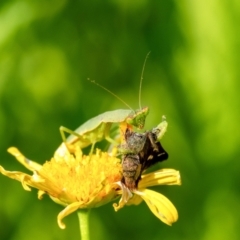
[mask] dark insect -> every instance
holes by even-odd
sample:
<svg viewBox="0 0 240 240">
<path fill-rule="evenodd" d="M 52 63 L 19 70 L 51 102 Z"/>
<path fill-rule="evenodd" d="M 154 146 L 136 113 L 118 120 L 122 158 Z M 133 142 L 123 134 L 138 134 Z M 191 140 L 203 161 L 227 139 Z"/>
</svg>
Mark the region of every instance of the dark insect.
<svg viewBox="0 0 240 240">
<path fill-rule="evenodd" d="M 167 159 L 168 158 L 168 154 L 163 148 L 159 141 L 157 141 L 157 132 L 154 130 L 143 133 L 138 133 L 134 132 L 127 128 L 125 134 L 125 139 L 126 143 L 121 146 L 122 157 L 122 161 L 123 177 L 121 181 L 125 184 L 125 186 L 131 190 L 137 189 L 138 183 L 144 170 L 157 163 Z"/>
</svg>

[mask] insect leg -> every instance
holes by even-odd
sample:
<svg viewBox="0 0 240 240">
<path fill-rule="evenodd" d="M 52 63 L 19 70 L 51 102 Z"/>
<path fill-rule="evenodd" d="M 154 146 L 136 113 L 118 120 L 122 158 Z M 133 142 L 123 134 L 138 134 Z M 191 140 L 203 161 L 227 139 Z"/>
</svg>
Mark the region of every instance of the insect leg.
<svg viewBox="0 0 240 240">
<path fill-rule="evenodd" d="M 67 137 L 66 139 L 65 133 L 68 133 L 75 136 L 79 138 L 81 138 L 81 135 L 80 135 L 74 131 L 71 130 L 63 126 L 60 127 L 60 132 L 63 142 L 67 143 L 65 142 L 67 142 Z"/>
<path fill-rule="evenodd" d="M 156 143 L 156 136 L 155 138 L 156 135 L 151 132 L 148 132 L 147 135 L 153 149 L 153 151 L 158 151 L 158 145 Z"/>
<path fill-rule="evenodd" d="M 121 139 L 117 139 L 120 138 L 119 133 L 119 127 L 115 126 L 115 127 L 111 129 L 112 124 L 108 123 L 105 123 L 104 128 L 102 131 L 104 132 L 104 138 L 110 143 L 114 145 L 118 145 L 120 140 Z M 112 136 L 114 136 L 114 138 L 110 137 Z M 111 136 L 110 136 L 110 132 L 111 132 Z"/>
<path fill-rule="evenodd" d="M 155 128 L 153 128 L 152 133 L 155 134 L 156 134 L 157 138 L 157 139 L 155 140 L 160 141 L 163 136 L 167 130 L 168 122 L 167 124 L 166 118 L 164 115 L 162 118 L 162 122 Z"/>
</svg>

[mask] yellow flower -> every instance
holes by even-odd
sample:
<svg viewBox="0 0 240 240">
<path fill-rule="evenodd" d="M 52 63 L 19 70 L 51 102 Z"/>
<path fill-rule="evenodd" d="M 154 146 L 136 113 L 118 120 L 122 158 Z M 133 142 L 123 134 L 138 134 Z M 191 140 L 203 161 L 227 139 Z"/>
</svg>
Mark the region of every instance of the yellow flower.
<svg viewBox="0 0 240 240">
<path fill-rule="evenodd" d="M 114 202 L 113 206 L 116 212 L 125 205 L 129 205 L 133 204 L 138 205 L 143 200 L 145 201 L 149 208 L 155 216 L 168 225 L 172 225 L 172 223 L 176 222 L 178 218 L 178 214 L 176 209 L 172 203 L 163 195 L 155 191 L 147 189 L 147 187 L 155 186 L 160 185 L 180 185 L 181 183 L 180 172 L 173 169 L 161 169 L 142 176 L 142 178 L 139 182 L 138 186 L 138 190 L 133 191 L 134 196 L 123 184 L 119 184 L 122 190 L 122 196 L 120 200 L 118 205 Z"/>
<path fill-rule="evenodd" d="M 26 174 L 21 172 L 13 171 L 7 171 L 0 165 L 0 172 L 4 175 L 21 182 L 24 189 L 30 191 L 32 187 L 38 189 L 38 198 L 41 199 L 44 194 L 48 194 L 52 200 L 66 207 L 58 215 L 57 219 L 60 228 L 64 229 L 65 225 L 62 221 L 62 219 L 76 210 L 90 208 L 98 207 L 116 199 L 121 196 L 118 206 L 115 202 L 114 207 L 116 211 L 125 205 L 138 204 L 143 200 L 146 202 L 152 212 L 161 220 L 165 223 L 170 225 L 177 220 L 178 216 L 177 211 L 171 202 L 165 197 L 159 193 L 145 188 L 158 185 L 169 185 L 180 184 L 180 176 L 178 171 L 171 169 L 164 169 L 144 175 L 138 185 L 138 189 L 132 192 L 121 183 L 122 173 L 122 167 L 119 159 L 115 157 L 117 151 L 113 150 L 111 154 L 98 150 L 90 156 L 83 155 L 79 148 L 75 149 L 74 155 L 70 154 L 66 149 L 62 149 L 62 155 L 60 151 L 56 152 L 53 158 L 42 165 L 28 159 L 20 153 L 18 149 L 12 147 L 7 150 L 22 164 L 28 169 L 33 172 L 33 175 Z"/>
<path fill-rule="evenodd" d="M 64 229 L 65 225 L 63 224 L 62 219 L 78 209 L 81 209 L 97 207 L 107 203 L 119 196 L 117 190 L 119 187 L 114 183 L 120 180 L 122 176 L 120 160 L 117 158 L 99 150 L 90 156 L 83 155 L 80 149 L 76 147 L 75 155 L 71 155 L 68 151 L 62 150 L 65 154 L 62 156 L 59 154 L 55 154 L 51 161 L 47 161 L 45 164 L 41 165 L 28 159 L 20 153 L 18 149 L 11 147 L 7 151 L 15 156 L 17 160 L 27 168 L 33 172 L 33 175 L 26 174 L 21 172 L 13 171 L 7 171 L 2 167 L 0 165 L 0 172 L 4 175 L 21 182 L 24 189 L 30 191 L 31 187 L 39 189 L 38 193 L 38 197 L 40 200 L 43 194 L 48 194 L 52 200 L 61 205 L 66 206 L 64 210 L 60 212 L 57 219 L 60 228 Z"/>
</svg>

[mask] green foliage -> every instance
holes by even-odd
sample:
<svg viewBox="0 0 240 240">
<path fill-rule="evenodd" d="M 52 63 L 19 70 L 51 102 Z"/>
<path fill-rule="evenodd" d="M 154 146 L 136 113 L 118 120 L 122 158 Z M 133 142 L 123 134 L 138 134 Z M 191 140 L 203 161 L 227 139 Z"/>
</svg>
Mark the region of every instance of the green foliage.
<svg viewBox="0 0 240 240">
<path fill-rule="evenodd" d="M 59 130 L 60 125 L 73 129 L 92 117 L 109 110 L 125 108 L 120 102 L 101 89 L 88 82 L 87 78 L 93 79 L 110 89 L 126 101 L 134 108 L 138 108 L 138 87 L 143 63 L 147 52 L 151 51 L 145 70 L 142 97 L 142 104 L 150 107 L 150 111 L 146 124 L 147 129 L 154 128 L 165 114 L 169 123 L 168 131 L 163 139 L 163 145 L 170 155 L 169 160 L 159 165 L 180 170 L 183 184 L 181 187 L 163 187 L 158 190 L 169 198 L 179 211 L 179 220 L 171 227 L 165 226 L 150 212 L 144 203 L 137 207 L 126 207 L 115 214 L 111 204 L 91 211 L 90 219 L 92 239 L 204 239 L 237 239 L 240 233 L 238 228 L 239 218 L 239 148 L 240 136 L 238 124 L 240 115 L 239 83 L 239 42 L 240 4 L 236 1 L 128 1 L 124 0 L 108 1 L 12 1 L 0 2 L 0 164 L 9 170 L 23 170 L 11 155 L 6 154 L 6 149 L 11 146 L 16 146 L 28 157 L 41 163 L 51 157 L 61 141 Z M 41 201 L 37 200 L 36 191 L 28 193 L 21 189 L 21 185 L 1 175 L 0 180 L 0 239 L 16 240 L 45 239 L 78 239 L 79 233 L 76 213 L 66 218 L 67 230 L 59 230 L 56 218 L 62 208 L 46 197 Z"/>
</svg>

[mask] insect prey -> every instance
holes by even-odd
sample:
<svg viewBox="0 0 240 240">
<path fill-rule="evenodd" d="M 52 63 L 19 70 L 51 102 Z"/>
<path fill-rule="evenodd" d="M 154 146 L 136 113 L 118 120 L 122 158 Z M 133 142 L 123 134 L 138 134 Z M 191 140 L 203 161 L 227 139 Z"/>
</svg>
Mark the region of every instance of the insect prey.
<svg viewBox="0 0 240 240">
<path fill-rule="evenodd" d="M 138 133 L 131 130 L 127 128 L 124 136 L 125 138 L 125 143 L 120 146 L 120 151 L 122 154 L 122 164 L 123 176 L 121 181 L 125 184 L 125 186 L 131 190 L 137 189 L 139 181 L 143 172 L 144 171 L 156 163 L 164 161 L 168 158 L 168 153 L 164 149 L 161 144 L 158 138 L 158 134 L 160 134 L 160 130 L 158 128 L 154 128 L 153 130 L 142 133 Z"/>
</svg>

